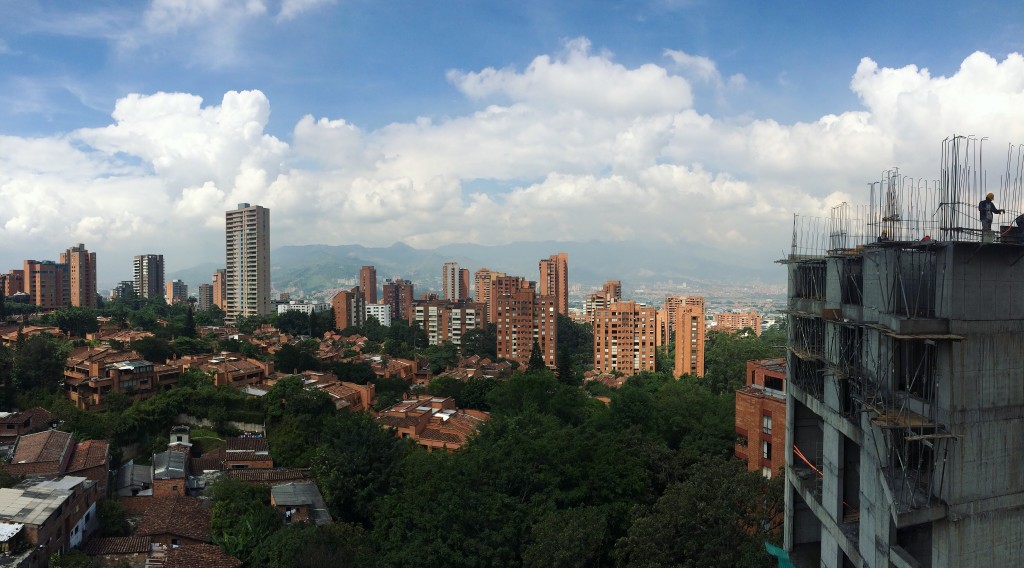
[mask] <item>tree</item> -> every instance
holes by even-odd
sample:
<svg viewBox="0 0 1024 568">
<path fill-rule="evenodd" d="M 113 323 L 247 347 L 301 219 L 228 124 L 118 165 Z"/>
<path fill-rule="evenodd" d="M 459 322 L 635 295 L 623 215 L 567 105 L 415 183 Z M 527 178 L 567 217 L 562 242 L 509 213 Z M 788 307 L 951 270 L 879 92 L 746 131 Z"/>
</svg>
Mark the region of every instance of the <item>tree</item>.
<svg viewBox="0 0 1024 568">
<path fill-rule="evenodd" d="M 462 353 L 463 357 L 469 357 L 475 355 L 484 358 L 489 358 L 493 360 L 497 358 L 497 327 L 496 323 L 487 323 L 484 327 L 468 330 L 462 337 L 461 343 Z"/>
<path fill-rule="evenodd" d="M 87 555 L 80 550 L 71 550 L 65 553 L 57 555 L 50 560 L 50 563 L 53 568 L 100 568 L 100 563 Z"/>
<path fill-rule="evenodd" d="M 315 351 L 306 345 L 302 345 L 284 344 L 275 355 L 275 363 L 277 368 L 283 372 L 295 373 L 310 370 L 320 370 L 320 361 L 316 358 Z"/>
<path fill-rule="evenodd" d="M 88 333 L 94 332 L 98 330 L 97 314 L 95 310 L 85 307 L 78 307 L 70 306 L 55 311 L 47 316 L 47 320 L 53 325 L 57 326 L 61 331 L 70 336 L 83 337 Z"/>
<path fill-rule="evenodd" d="M 134 341 L 130 344 L 131 348 L 137 352 L 146 360 L 158 364 L 162 364 L 173 356 L 173 351 L 169 342 L 163 339 L 155 337 L 145 337 Z"/>
<path fill-rule="evenodd" d="M 574 321 L 566 315 L 560 313 L 557 317 L 557 344 L 556 359 L 557 375 L 560 381 L 574 385 L 582 384 L 582 376 L 584 371 L 592 367 L 594 354 L 594 341 L 592 328 L 589 323 L 579 323 Z"/>
<path fill-rule="evenodd" d="M 313 471 L 332 515 L 337 520 L 367 524 L 371 523 L 379 500 L 389 493 L 397 479 L 399 464 L 408 449 L 407 445 L 379 425 L 371 415 L 363 412 L 346 412 L 333 415 L 326 421 L 321 443 L 313 461 Z"/>
<path fill-rule="evenodd" d="M 785 340 L 778 337 L 784 330 L 759 337 L 751 333 L 745 335 L 712 331 L 708 332 L 705 347 L 705 380 L 718 392 L 732 391 L 745 384 L 746 361 L 780 357 L 785 355 Z"/>
<path fill-rule="evenodd" d="M 99 501 L 97 507 L 101 533 L 102 537 L 109 537 L 130 536 L 132 527 L 128 520 L 127 514 L 120 502 L 115 499 L 106 499 Z"/>
<path fill-rule="evenodd" d="M 525 548 L 523 565 L 527 567 L 539 567 L 568 568 L 598 565 L 605 548 L 605 541 L 608 537 L 608 522 L 605 513 L 598 507 L 581 507 L 550 512 L 533 525 L 531 532 L 531 543 Z"/>
<path fill-rule="evenodd" d="M 528 362 L 527 371 L 538 371 L 546 369 L 546 367 L 540 346 L 537 339 L 534 339 L 530 357 Z"/>
<path fill-rule="evenodd" d="M 450 368 L 454 368 L 458 363 L 459 359 L 458 352 L 458 347 L 450 342 L 446 341 L 437 345 L 433 345 L 426 348 L 423 352 L 423 356 L 427 358 L 431 372 L 435 374 L 439 374 Z"/>
<path fill-rule="evenodd" d="M 63 371 L 65 362 L 71 350 L 71 345 L 67 342 L 44 333 L 40 333 L 27 338 L 22 338 L 15 352 L 13 366 L 14 381 L 18 391 L 40 389 L 50 392 L 55 392 L 63 379 Z"/>
<path fill-rule="evenodd" d="M 306 524 L 289 525 L 277 531 L 257 546 L 250 559 L 249 566 L 253 568 L 316 568 L 326 566 L 338 568 L 356 568 L 373 565 L 373 552 L 369 537 L 361 526 L 347 523 L 336 523 L 331 525 L 317 526 Z"/>
<path fill-rule="evenodd" d="M 688 468 L 684 480 L 669 487 L 653 506 L 639 509 L 626 536 L 615 545 L 619 551 L 618 564 L 622 566 L 689 567 L 717 566 L 768 567 L 771 563 L 762 543 L 778 537 L 778 520 L 781 516 L 782 496 L 781 478 L 769 482 L 757 473 L 747 471 L 743 462 L 731 459 L 708 458 Z"/>
<path fill-rule="evenodd" d="M 222 478 L 211 487 L 210 492 L 213 498 L 213 505 L 211 513 L 211 535 L 214 542 L 219 545 L 229 554 L 245 562 L 257 546 L 282 526 L 282 521 L 276 510 L 269 505 L 270 487 L 247 484 L 243 482 Z"/>
</svg>

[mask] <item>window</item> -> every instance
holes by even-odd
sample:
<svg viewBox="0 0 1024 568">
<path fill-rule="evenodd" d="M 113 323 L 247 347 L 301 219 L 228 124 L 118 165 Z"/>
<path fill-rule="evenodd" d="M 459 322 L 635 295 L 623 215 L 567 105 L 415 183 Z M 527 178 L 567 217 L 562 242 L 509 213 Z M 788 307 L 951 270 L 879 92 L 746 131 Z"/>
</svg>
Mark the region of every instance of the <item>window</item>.
<svg viewBox="0 0 1024 568">
<path fill-rule="evenodd" d="M 772 415 L 762 415 L 762 433 L 770 435 L 772 434 Z"/>
<path fill-rule="evenodd" d="M 766 466 L 763 466 L 761 472 L 763 477 L 767 479 L 771 479 L 772 477 L 772 469 Z"/>
<path fill-rule="evenodd" d="M 762 441 L 762 455 L 763 459 L 772 459 L 772 444 L 767 441 Z"/>
</svg>

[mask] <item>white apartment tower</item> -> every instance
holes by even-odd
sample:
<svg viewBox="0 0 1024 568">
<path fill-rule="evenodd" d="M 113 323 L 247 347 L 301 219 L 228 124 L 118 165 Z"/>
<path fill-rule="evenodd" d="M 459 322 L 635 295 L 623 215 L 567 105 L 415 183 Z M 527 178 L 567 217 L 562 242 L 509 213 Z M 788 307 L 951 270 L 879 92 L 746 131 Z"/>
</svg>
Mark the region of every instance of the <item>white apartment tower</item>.
<svg viewBox="0 0 1024 568">
<path fill-rule="evenodd" d="M 226 211 L 226 319 L 232 323 L 241 316 L 267 315 L 271 312 L 269 208 L 240 202 L 237 209 Z"/>
</svg>

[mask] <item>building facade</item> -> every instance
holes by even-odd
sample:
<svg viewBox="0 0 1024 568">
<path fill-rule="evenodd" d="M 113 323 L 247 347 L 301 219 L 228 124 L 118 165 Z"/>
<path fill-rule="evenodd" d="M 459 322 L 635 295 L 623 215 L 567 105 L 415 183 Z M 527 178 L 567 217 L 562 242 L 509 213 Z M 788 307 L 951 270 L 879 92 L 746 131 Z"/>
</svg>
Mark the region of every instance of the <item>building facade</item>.
<svg viewBox="0 0 1024 568">
<path fill-rule="evenodd" d="M 391 327 L 391 306 L 387 304 L 366 304 L 366 315 L 367 319 L 373 317 L 382 325 L 386 327 Z"/>
<path fill-rule="evenodd" d="M 24 292 L 29 294 L 31 304 L 44 309 L 55 309 L 70 305 L 70 282 L 66 264 L 49 261 L 25 260 L 23 269 L 24 281 Z"/>
<path fill-rule="evenodd" d="M 788 259 L 788 341 L 785 546 L 795 560 L 825 567 L 954 566 L 961 568 L 1019 565 L 1024 555 L 1024 506 L 1024 475 L 1020 475 L 1024 405 L 1021 371 L 1024 366 L 1024 303 L 1014 300 L 1024 294 L 1024 264 L 1016 262 L 1022 250 L 1019 244 L 987 243 L 955 241 L 959 233 L 942 231 L 936 239 L 890 240 L 816 254 L 791 254 Z M 888 234 L 910 232 L 897 224 L 903 218 L 886 211 Z"/>
<path fill-rule="evenodd" d="M 68 274 L 70 295 L 68 299 L 71 306 L 96 308 L 97 303 L 97 291 L 96 280 L 97 276 L 96 261 L 96 254 L 88 251 L 82 243 L 68 249 L 60 255 L 60 263 L 65 265 Z"/>
<path fill-rule="evenodd" d="M 335 322 L 335 327 L 337 331 L 341 331 L 351 326 L 359 326 L 365 323 L 366 309 L 364 297 L 359 287 L 357 286 L 347 291 L 341 290 L 332 297 L 331 306 L 334 310 Z"/>
<path fill-rule="evenodd" d="M 212 301 L 213 305 L 222 310 L 226 310 L 226 269 L 217 269 L 212 276 L 212 292 L 213 296 Z"/>
<path fill-rule="evenodd" d="M 763 476 L 770 478 L 785 472 L 785 416 L 786 411 L 785 388 L 786 360 L 782 358 L 747 362 L 745 386 L 736 392 L 735 411 L 735 428 L 737 439 L 734 454 L 747 463 L 749 471 L 760 471 Z"/>
<path fill-rule="evenodd" d="M 294 300 L 277 305 L 277 313 L 280 314 L 288 312 L 300 312 L 306 314 L 325 312 L 331 309 L 332 304 L 324 302 L 314 302 Z"/>
<path fill-rule="evenodd" d="M 529 363 L 534 343 L 537 343 L 546 366 L 554 369 L 556 365 L 557 333 L 557 299 L 553 296 L 538 296 L 532 284 L 495 297 L 496 311 L 497 353 L 498 357 L 519 362 L 521 368 L 525 368 Z"/>
<path fill-rule="evenodd" d="M 226 321 L 233 322 L 239 317 L 266 315 L 271 312 L 270 251 L 270 209 L 241 202 L 236 210 L 226 211 Z"/>
<path fill-rule="evenodd" d="M 677 378 L 687 374 L 699 377 L 704 377 L 704 359 L 706 331 L 704 297 L 688 296 L 686 301 L 677 305 L 675 309 L 675 333 L 674 374 Z"/>
<path fill-rule="evenodd" d="M 376 304 L 378 300 L 377 295 L 377 287 L 376 270 L 374 266 L 361 266 L 359 274 L 359 286 L 363 293 L 366 305 Z"/>
<path fill-rule="evenodd" d="M 391 306 L 391 313 L 392 317 L 402 319 L 408 322 L 412 320 L 412 312 L 414 297 L 414 287 L 413 283 L 402 279 L 391 280 L 387 279 L 382 287 L 382 294 L 381 303 Z"/>
<path fill-rule="evenodd" d="M 209 311 L 214 306 L 213 301 L 214 296 L 212 284 L 203 283 L 199 285 L 199 288 L 197 296 L 197 309 L 204 311 Z"/>
<path fill-rule="evenodd" d="M 462 342 L 462 336 L 470 330 L 481 329 L 486 322 L 486 307 L 482 304 L 467 302 L 449 302 L 442 300 L 422 300 L 414 302 L 414 314 L 413 321 L 426 333 L 429 345 L 436 345 L 447 341 L 459 346 Z"/>
<path fill-rule="evenodd" d="M 630 301 L 618 301 L 595 311 L 593 332 L 594 336 L 594 371 L 601 373 L 619 372 L 625 375 L 632 375 L 642 372 L 655 371 L 657 340 L 657 309 Z"/>
<path fill-rule="evenodd" d="M 168 304 L 180 303 L 188 301 L 188 287 L 186 283 L 178 278 L 167 282 L 166 287 L 165 297 Z"/>
<path fill-rule="evenodd" d="M 752 310 L 748 312 L 725 312 L 717 314 L 714 317 L 716 331 L 730 332 L 734 333 L 750 328 L 757 336 L 761 336 L 762 319 L 761 315 Z"/>
<path fill-rule="evenodd" d="M 538 295 L 543 296 L 553 296 L 556 301 L 556 309 L 559 314 L 568 315 L 568 254 L 563 252 L 551 256 L 547 259 L 542 259 L 539 263 L 539 284 Z"/>
<path fill-rule="evenodd" d="M 133 262 L 134 285 L 136 297 L 150 299 L 164 296 L 165 272 L 163 255 L 151 254 L 135 256 Z"/>
</svg>

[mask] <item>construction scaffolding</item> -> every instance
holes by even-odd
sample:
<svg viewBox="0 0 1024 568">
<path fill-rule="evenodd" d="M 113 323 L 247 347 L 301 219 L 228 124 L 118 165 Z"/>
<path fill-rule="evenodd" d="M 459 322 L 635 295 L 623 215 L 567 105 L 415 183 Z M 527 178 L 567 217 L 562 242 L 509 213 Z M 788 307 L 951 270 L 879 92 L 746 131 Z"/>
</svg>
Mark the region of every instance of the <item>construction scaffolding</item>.
<svg viewBox="0 0 1024 568">
<path fill-rule="evenodd" d="M 868 184 L 870 195 L 868 205 L 853 206 L 845 202 L 831 208 L 828 217 L 794 215 L 792 240 L 789 260 L 798 260 L 847 253 L 869 244 L 928 242 L 934 240 L 949 242 L 980 241 L 983 235 L 978 205 L 990 191 L 995 195 L 994 203 L 1002 208 L 1002 227 L 1007 227 L 1021 214 L 1024 195 L 1024 145 L 1008 145 L 1005 172 L 1000 175 L 998 187 L 990 190 L 984 168 L 984 139 L 973 136 L 952 136 L 942 142 L 941 163 L 939 179 L 930 180 L 902 175 L 898 168 L 887 169 L 879 180 Z"/>
</svg>

